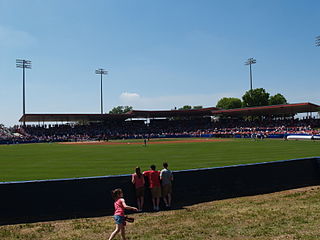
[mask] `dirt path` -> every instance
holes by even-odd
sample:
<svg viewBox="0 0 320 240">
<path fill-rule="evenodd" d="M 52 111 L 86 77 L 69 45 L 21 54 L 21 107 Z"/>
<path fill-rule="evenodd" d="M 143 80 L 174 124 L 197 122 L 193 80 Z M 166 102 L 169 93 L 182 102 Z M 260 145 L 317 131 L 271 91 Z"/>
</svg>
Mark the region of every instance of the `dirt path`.
<svg viewBox="0 0 320 240">
<path fill-rule="evenodd" d="M 135 145 L 144 145 L 143 140 L 135 142 L 128 142 L 122 141 L 124 142 L 103 141 L 93 141 L 73 142 L 64 142 L 58 144 L 75 145 L 126 145 L 130 144 Z M 181 140 L 163 141 L 159 141 L 151 139 L 151 140 L 146 143 L 149 144 L 161 144 L 180 143 L 185 143 L 204 142 L 216 142 L 231 141 L 228 139 L 199 139 Z"/>
</svg>

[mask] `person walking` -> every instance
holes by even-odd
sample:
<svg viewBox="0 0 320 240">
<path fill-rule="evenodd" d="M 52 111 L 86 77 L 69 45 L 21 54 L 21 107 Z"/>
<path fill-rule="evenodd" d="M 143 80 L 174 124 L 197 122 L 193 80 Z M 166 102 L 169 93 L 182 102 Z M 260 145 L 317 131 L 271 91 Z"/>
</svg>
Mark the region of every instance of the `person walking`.
<svg viewBox="0 0 320 240">
<path fill-rule="evenodd" d="M 144 200 L 144 195 L 145 187 L 144 189 L 145 182 L 143 174 L 142 175 L 140 167 L 136 167 L 135 172 L 136 173 L 132 174 L 132 183 L 133 183 L 135 187 L 136 197 L 138 209 L 139 213 L 140 212 L 143 210 Z"/>
<path fill-rule="evenodd" d="M 172 171 L 168 169 L 168 163 L 164 161 L 163 166 L 164 168 L 161 170 L 160 175 L 161 184 L 162 190 L 162 197 L 164 201 L 166 207 L 169 208 L 171 207 L 172 195 L 172 186 L 173 176 Z"/>
<path fill-rule="evenodd" d="M 151 164 L 150 169 L 151 170 L 143 172 L 143 175 L 147 177 L 149 183 L 149 187 L 151 192 L 152 197 L 153 209 L 155 211 L 159 211 L 159 206 L 161 194 L 160 176 L 160 172 L 158 171 L 156 171 L 156 166 Z"/>
<path fill-rule="evenodd" d="M 119 188 L 112 191 L 112 198 L 113 196 L 115 202 L 114 203 L 115 212 L 114 213 L 114 218 L 116 226 L 115 230 L 112 232 L 109 238 L 109 240 L 112 240 L 120 231 L 122 240 L 126 240 L 125 231 L 126 222 L 125 221 L 125 217 L 124 212 L 125 214 L 125 209 L 136 211 L 138 211 L 138 209 L 137 208 L 126 205 L 125 201 L 123 197 L 123 193 L 122 189 Z"/>
</svg>

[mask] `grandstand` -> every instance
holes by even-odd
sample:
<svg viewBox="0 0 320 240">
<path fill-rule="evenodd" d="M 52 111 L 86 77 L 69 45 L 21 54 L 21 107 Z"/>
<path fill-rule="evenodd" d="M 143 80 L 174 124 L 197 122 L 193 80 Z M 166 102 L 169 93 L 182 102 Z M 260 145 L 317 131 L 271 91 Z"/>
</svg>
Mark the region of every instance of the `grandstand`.
<svg viewBox="0 0 320 240">
<path fill-rule="evenodd" d="M 3 126 L 5 125 L 0 124 L 0 140 L 5 139 L 11 138 L 14 137 L 13 133 L 7 128 Z"/>
<path fill-rule="evenodd" d="M 289 134 L 305 134 L 314 135 L 319 134 L 320 124 L 319 114 L 312 114 L 320 111 L 320 106 L 312 103 L 300 103 L 296 104 L 291 104 L 267 106 L 232 109 L 227 110 L 215 108 L 216 107 L 187 110 L 167 110 L 157 111 L 133 110 L 125 114 L 26 114 L 21 117 L 19 121 L 27 124 L 7 129 L 2 126 L 0 129 L 0 137 L 1 143 L 22 142 L 75 141 L 121 139 L 136 138 L 184 137 L 252 137 L 252 135 L 273 138 L 282 138 Z M 300 113 L 307 113 L 307 117 L 300 119 L 295 116 Z"/>
<path fill-rule="evenodd" d="M 239 138 L 257 136 L 272 138 L 282 138 L 290 134 L 296 134 L 319 135 L 320 123 L 319 115 L 313 113 L 320 112 L 320 106 L 310 103 L 300 103 L 298 104 L 291 104 L 267 106 L 245 108 L 231 109 L 226 110 L 213 107 L 209 108 L 186 110 L 167 110 L 157 111 L 133 110 L 125 114 L 26 114 L 21 117 L 19 121 L 27 124 L 8 129 L 3 126 L 0 127 L 0 143 L 33 142 L 82 141 L 118 139 L 180 137 L 234 137 Z M 307 113 L 307 117 L 300 119 L 294 116 L 300 113 Z"/>
</svg>

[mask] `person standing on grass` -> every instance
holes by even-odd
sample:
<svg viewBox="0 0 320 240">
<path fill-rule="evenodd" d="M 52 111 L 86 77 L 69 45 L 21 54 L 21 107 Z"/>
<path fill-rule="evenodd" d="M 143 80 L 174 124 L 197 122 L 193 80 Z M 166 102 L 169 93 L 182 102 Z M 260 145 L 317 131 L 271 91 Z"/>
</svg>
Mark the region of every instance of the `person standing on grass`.
<svg viewBox="0 0 320 240">
<path fill-rule="evenodd" d="M 169 163 L 165 162 L 163 164 L 164 169 L 162 169 L 160 173 L 160 177 L 162 189 L 162 196 L 165 204 L 167 208 L 170 208 L 171 206 L 171 202 L 172 198 L 171 193 L 172 195 L 172 186 L 173 176 L 172 171 L 168 169 L 168 164 Z"/>
<path fill-rule="evenodd" d="M 122 189 L 119 188 L 112 191 L 112 196 L 115 202 L 114 203 L 115 212 L 114 213 L 114 219 L 116 224 L 116 228 L 115 229 L 112 233 L 109 238 L 109 240 L 112 240 L 120 231 L 122 239 L 122 240 L 126 240 L 125 233 L 125 228 L 126 224 L 125 219 L 125 214 L 124 216 L 125 209 L 136 211 L 138 210 L 137 208 L 126 205 L 125 201 L 123 197 L 123 193 Z"/>
<path fill-rule="evenodd" d="M 132 174 L 132 183 L 133 183 L 135 187 L 137 203 L 138 207 L 138 211 L 141 212 L 143 208 L 144 202 L 144 188 L 145 182 L 143 174 L 142 175 L 140 167 L 136 167 L 135 172 L 136 173 Z"/>
<path fill-rule="evenodd" d="M 156 168 L 156 166 L 155 165 L 151 165 L 149 171 L 146 171 L 142 174 L 147 177 L 149 182 L 149 187 L 151 191 L 153 207 L 154 212 L 155 211 L 159 211 L 159 206 L 161 194 L 160 176 L 160 172 L 155 170 Z"/>
</svg>

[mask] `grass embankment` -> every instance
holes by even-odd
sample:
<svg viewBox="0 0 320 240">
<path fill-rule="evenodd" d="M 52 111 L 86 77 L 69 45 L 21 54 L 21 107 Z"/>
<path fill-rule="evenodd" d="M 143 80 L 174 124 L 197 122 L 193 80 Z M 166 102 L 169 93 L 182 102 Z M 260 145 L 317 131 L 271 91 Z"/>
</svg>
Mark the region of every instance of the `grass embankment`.
<svg viewBox="0 0 320 240">
<path fill-rule="evenodd" d="M 163 161 L 168 161 L 171 169 L 176 170 L 211 167 L 281 160 L 316 156 L 320 156 L 320 141 L 293 141 L 271 140 L 255 141 L 243 139 L 234 140 L 218 142 L 177 143 L 159 144 L 151 144 L 146 147 L 139 145 L 128 144 L 124 145 L 72 145 L 50 144 L 0 145 L 0 181 L 14 181 L 44 179 L 49 179 L 126 174 L 132 173 L 134 168 L 138 165 L 144 170 L 148 169 L 151 164 L 156 164 L 159 169 Z"/>
<path fill-rule="evenodd" d="M 127 230 L 128 239 L 151 240 L 175 240 L 179 239 L 192 240 L 214 239 L 219 240 L 252 240 L 297 239 L 301 240 L 320 239 L 320 187 L 317 186 L 257 196 L 237 198 L 217 201 L 190 206 L 183 209 L 153 213 L 147 213 L 135 214 L 136 222 L 128 225 Z M 93 240 L 106 239 L 115 227 L 112 217 L 100 217 L 102 218 L 80 219 L 41 223 L 4 226 L 0 227 L 0 240 L 16 240 L 20 239 L 29 240 Z"/>
</svg>

